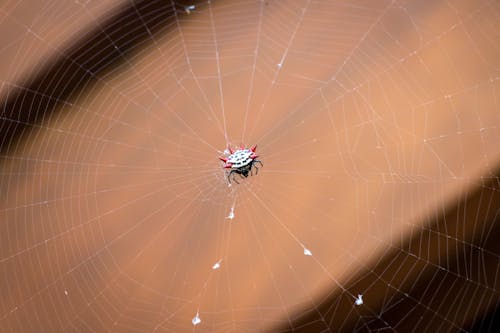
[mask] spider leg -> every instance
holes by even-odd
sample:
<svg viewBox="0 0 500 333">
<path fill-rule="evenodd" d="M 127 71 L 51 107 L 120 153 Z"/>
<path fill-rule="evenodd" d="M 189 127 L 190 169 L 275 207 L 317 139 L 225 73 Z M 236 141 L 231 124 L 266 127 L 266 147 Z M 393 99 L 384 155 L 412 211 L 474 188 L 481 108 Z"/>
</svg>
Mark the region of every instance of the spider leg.
<svg viewBox="0 0 500 333">
<path fill-rule="evenodd" d="M 238 184 L 240 183 L 235 179 L 235 178 L 234 174 L 238 172 L 236 170 L 232 170 L 228 173 L 227 178 L 229 183 L 231 184 L 231 175 L 233 175 L 232 180 Z"/>
<path fill-rule="evenodd" d="M 256 176 L 258 173 L 259 168 L 254 164 L 258 163 L 262 166 L 261 167 L 263 166 L 262 162 L 259 160 L 254 160 L 253 164 L 252 164 L 253 166 L 256 170 Z"/>
<path fill-rule="evenodd" d="M 236 174 L 238 174 L 238 172 L 234 171 L 233 175 L 232 180 L 238 184 L 241 184 L 237 181 L 236 177 Z"/>
</svg>

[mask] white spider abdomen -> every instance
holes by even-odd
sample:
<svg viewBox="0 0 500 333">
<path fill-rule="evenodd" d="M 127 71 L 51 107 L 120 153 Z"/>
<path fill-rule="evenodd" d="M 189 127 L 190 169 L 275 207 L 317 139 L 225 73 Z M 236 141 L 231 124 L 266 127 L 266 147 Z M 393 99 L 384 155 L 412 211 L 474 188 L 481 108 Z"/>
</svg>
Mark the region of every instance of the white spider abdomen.
<svg viewBox="0 0 500 333">
<path fill-rule="evenodd" d="M 253 152 L 252 151 L 248 149 L 243 149 L 245 150 L 238 150 L 228 157 L 227 162 L 227 163 L 231 163 L 231 167 L 234 168 L 240 168 L 249 164 L 252 160 L 251 156 Z"/>
</svg>

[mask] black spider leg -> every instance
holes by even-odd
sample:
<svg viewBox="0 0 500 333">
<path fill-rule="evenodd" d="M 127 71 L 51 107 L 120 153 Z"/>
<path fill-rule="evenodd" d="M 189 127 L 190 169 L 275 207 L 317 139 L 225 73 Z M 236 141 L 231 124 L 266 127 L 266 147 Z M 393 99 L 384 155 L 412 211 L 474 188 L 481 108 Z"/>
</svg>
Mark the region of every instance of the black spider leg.
<svg viewBox="0 0 500 333">
<path fill-rule="evenodd" d="M 238 184 L 240 183 L 235 179 L 235 178 L 234 174 L 239 172 L 236 170 L 231 170 L 228 174 L 227 178 L 229 183 L 231 184 L 231 175 L 233 175 L 232 180 Z"/>
<path fill-rule="evenodd" d="M 263 167 L 263 165 L 261 161 L 259 160 L 255 160 L 252 162 L 252 166 L 256 169 L 256 176 L 258 173 L 259 168 L 254 164 L 258 163 L 262 166 L 260 167 Z"/>
<path fill-rule="evenodd" d="M 252 169 L 255 169 L 256 171 L 255 175 L 259 174 L 258 173 L 258 169 L 260 168 L 257 168 L 252 162 L 252 166 L 251 173 L 253 177 L 253 173 Z"/>
</svg>

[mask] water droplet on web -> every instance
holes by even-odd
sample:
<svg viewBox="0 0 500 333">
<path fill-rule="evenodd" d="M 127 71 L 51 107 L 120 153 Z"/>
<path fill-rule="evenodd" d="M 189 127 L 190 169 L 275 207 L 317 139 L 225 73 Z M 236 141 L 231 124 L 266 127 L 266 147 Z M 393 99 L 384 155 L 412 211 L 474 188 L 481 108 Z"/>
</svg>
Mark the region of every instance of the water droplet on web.
<svg viewBox="0 0 500 333">
<path fill-rule="evenodd" d="M 197 313 L 195 317 L 192 320 L 192 324 L 195 326 L 201 323 L 201 320 L 198 313 Z"/>
<path fill-rule="evenodd" d="M 218 270 L 216 269 L 220 268 L 221 260 L 219 260 L 219 261 L 215 263 L 212 267 L 213 270 Z"/>
</svg>

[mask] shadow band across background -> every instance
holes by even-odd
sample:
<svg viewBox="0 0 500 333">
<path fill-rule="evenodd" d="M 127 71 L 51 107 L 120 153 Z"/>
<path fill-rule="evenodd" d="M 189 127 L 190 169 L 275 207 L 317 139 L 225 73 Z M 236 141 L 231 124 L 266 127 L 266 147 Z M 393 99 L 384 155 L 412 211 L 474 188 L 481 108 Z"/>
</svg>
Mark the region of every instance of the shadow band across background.
<svg viewBox="0 0 500 333">
<path fill-rule="evenodd" d="M 272 332 L 381 332 L 385 331 L 410 332 L 500 332 L 500 296 L 496 291 L 500 289 L 500 168 L 496 174 L 482 178 L 474 189 L 459 198 L 444 212 L 437 212 L 424 227 L 415 225 L 409 238 L 393 246 L 394 250 L 360 270 L 358 274 L 345 284 L 345 288 L 355 296 L 360 289 L 366 292 L 363 296 L 364 305 L 355 306 L 352 297 L 332 286 L 333 292 L 315 301 L 318 306 L 302 310 L 296 315 L 291 327 L 278 327 Z M 457 315 L 452 321 L 448 320 L 450 311 Z"/>
<path fill-rule="evenodd" d="M 5 96 L 0 96 L 1 111 L 0 116 L 0 154 L 4 155 L 16 149 L 21 139 L 25 138 L 34 127 L 50 117 L 53 117 L 62 106 L 69 103 L 76 98 L 80 97 L 107 74 L 124 64 L 140 50 L 154 42 L 155 38 L 177 27 L 176 22 L 176 15 L 183 15 L 184 5 L 176 1 L 152 0 L 138 0 L 120 8 L 100 25 L 94 27 L 66 49 L 54 53 L 54 58 L 47 61 L 45 66 L 37 69 L 14 89 L 9 89 Z M 196 4 L 202 1 L 193 1 L 189 4 Z"/>
</svg>

